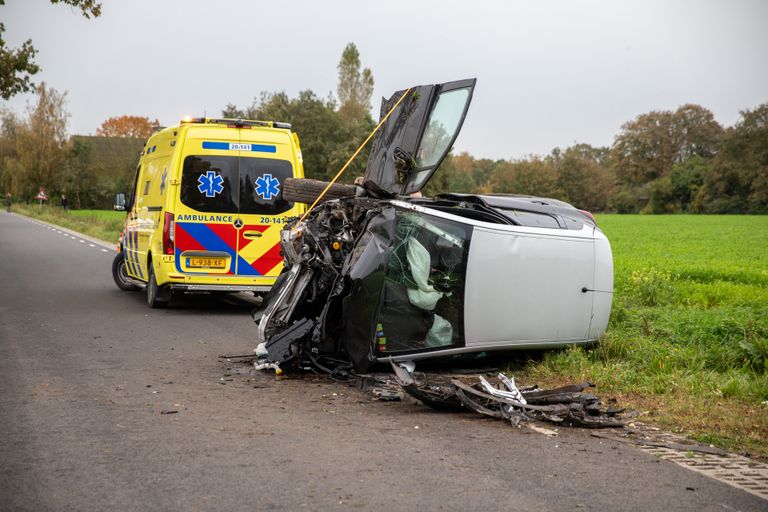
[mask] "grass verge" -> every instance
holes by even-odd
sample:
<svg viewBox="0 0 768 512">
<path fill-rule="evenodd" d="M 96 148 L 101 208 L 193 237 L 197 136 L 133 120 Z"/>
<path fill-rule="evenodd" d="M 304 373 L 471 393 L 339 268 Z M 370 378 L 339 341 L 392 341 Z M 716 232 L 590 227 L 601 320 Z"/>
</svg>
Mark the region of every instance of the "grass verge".
<svg viewBox="0 0 768 512">
<path fill-rule="evenodd" d="M 39 207 L 35 205 L 13 204 L 12 211 L 70 229 L 110 243 L 117 243 L 119 233 L 122 229 L 125 216 L 125 212 L 120 212 L 104 210 L 72 210 L 66 211 L 59 207 L 53 206 L 47 206 Z"/>
</svg>

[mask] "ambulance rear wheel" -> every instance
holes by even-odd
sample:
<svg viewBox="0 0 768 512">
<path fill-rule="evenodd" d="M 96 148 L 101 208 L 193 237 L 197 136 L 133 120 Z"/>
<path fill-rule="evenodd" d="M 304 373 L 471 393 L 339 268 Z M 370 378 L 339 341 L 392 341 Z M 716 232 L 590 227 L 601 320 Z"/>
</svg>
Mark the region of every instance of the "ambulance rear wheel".
<svg viewBox="0 0 768 512">
<path fill-rule="evenodd" d="M 287 178 L 283 185 L 283 197 L 286 201 L 312 204 L 320 195 L 330 183 L 317 180 L 298 178 Z M 356 190 L 354 186 L 342 184 L 333 183 L 323 197 L 323 201 L 347 197 L 355 196 Z"/>
<path fill-rule="evenodd" d="M 120 252 L 114 258 L 112 266 L 112 270 L 113 278 L 119 289 L 126 291 L 135 291 L 139 289 L 139 287 L 129 280 L 127 273 L 124 253 Z"/>
<path fill-rule="evenodd" d="M 168 305 L 170 301 L 170 290 L 160 288 L 156 280 L 154 270 L 150 262 L 148 269 L 147 296 L 147 302 L 150 308 L 162 308 Z"/>
</svg>

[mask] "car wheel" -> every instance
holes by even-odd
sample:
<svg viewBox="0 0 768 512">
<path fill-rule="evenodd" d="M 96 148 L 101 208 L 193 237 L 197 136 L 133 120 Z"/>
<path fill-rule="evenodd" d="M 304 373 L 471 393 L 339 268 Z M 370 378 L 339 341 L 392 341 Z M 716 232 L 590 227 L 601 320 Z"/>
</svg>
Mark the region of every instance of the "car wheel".
<svg viewBox="0 0 768 512">
<path fill-rule="evenodd" d="M 287 178 L 283 184 L 283 197 L 286 201 L 312 204 L 328 185 L 328 182 L 316 180 L 299 178 Z M 356 191 L 355 186 L 334 183 L 329 189 L 323 197 L 323 200 L 328 200 L 354 196 Z"/>
<path fill-rule="evenodd" d="M 170 290 L 159 288 L 155 275 L 154 270 L 150 262 L 148 269 L 147 298 L 147 302 L 150 308 L 161 308 L 167 306 L 170 300 Z"/>
<path fill-rule="evenodd" d="M 120 252 L 114 258 L 112 266 L 112 270 L 113 278 L 119 289 L 126 291 L 135 291 L 139 289 L 139 286 L 135 285 L 129 278 L 127 274 L 124 253 Z"/>
</svg>

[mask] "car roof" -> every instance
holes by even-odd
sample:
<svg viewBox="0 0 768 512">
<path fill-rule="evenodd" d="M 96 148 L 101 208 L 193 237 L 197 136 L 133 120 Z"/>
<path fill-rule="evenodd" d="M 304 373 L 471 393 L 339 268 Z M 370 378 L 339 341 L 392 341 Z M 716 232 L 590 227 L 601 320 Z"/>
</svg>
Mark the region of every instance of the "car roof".
<svg viewBox="0 0 768 512">
<path fill-rule="evenodd" d="M 583 223 L 596 227 L 594 220 L 586 213 L 563 201 L 555 199 L 526 195 L 504 194 L 488 194 L 478 195 L 470 194 L 450 193 L 437 196 L 448 199 L 459 200 L 463 197 L 474 197 L 479 198 L 489 206 L 499 211 L 516 222 L 523 225 L 556 227 L 572 229 L 578 229 Z M 553 222 L 542 222 L 541 215 L 551 218 Z"/>
</svg>

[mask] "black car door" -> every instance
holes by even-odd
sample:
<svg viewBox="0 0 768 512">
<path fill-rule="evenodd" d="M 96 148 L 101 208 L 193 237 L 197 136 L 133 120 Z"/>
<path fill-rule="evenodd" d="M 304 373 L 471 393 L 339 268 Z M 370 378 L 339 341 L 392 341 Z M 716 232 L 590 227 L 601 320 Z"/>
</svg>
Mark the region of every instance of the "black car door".
<svg viewBox="0 0 768 512">
<path fill-rule="evenodd" d="M 407 90 L 396 92 L 391 98 L 382 100 L 381 119 L 396 105 L 403 95 L 407 94 L 378 131 L 372 146 L 364 179 L 373 182 L 381 188 L 395 195 L 407 195 L 421 190 L 433 175 L 451 148 L 461 128 L 472 97 L 476 79 L 467 79 L 442 84 L 415 86 Z"/>
</svg>

